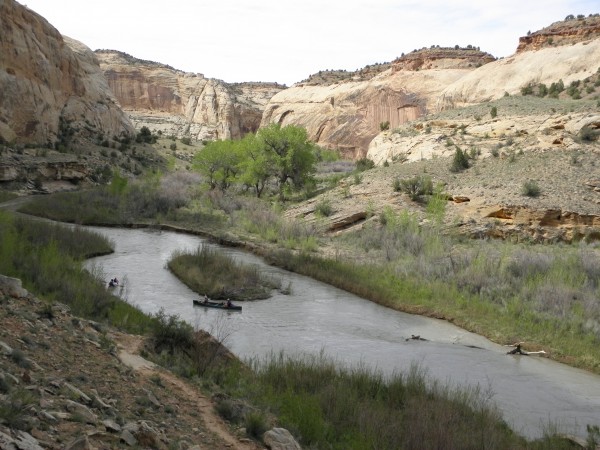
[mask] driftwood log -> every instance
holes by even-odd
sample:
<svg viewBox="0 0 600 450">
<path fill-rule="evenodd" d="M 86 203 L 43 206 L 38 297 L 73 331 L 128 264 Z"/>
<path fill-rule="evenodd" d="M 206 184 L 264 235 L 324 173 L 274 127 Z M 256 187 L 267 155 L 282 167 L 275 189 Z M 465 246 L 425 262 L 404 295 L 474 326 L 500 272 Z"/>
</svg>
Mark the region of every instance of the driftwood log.
<svg viewBox="0 0 600 450">
<path fill-rule="evenodd" d="M 530 355 L 538 355 L 545 354 L 547 353 L 543 350 L 539 351 L 531 351 L 533 352 L 523 350 L 521 347 L 524 342 L 513 343 L 515 344 L 504 345 L 507 347 L 514 347 L 512 351 L 507 352 L 507 354 L 511 354 Z"/>
</svg>

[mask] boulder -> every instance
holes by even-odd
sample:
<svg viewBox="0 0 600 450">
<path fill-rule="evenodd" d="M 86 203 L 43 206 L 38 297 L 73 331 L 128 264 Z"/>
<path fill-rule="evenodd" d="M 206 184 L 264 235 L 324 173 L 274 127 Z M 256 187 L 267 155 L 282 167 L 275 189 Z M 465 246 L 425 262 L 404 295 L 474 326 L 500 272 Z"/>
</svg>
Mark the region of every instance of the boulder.
<svg viewBox="0 0 600 450">
<path fill-rule="evenodd" d="M 294 438 L 289 431 L 283 428 L 274 428 L 264 433 L 263 438 L 264 443 L 269 449 L 274 450 L 301 450 L 301 447 Z"/>
<path fill-rule="evenodd" d="M 28 291 L 22 287 L 22 283 L 20 279 L 0 275 L 0 293 L 4 293 L 4 294 L 14 298 L 20 298 L 28 296 Z"/>
</svg>

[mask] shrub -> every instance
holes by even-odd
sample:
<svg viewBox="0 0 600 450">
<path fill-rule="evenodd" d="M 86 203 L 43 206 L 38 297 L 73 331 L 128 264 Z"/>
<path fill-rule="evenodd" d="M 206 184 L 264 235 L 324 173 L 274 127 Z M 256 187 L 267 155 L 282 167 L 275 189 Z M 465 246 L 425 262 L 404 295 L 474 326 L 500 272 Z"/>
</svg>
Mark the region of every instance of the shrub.
<svg viewBox="0 0 600 450">
<path fill-rule="evenodd" d="M 530 84 L 527 85 L 522 87 L 521 90 L 521 95 L 525 96 L 528 95 L 533 95 L 533 86 Z"/>
<path fill-rule="evenodd" d="M 239 409 L 233 401 L 227 398 L 224 398 L 218 401 L 215 408 L 218 414 L 225 420 L 233 423 L 237 423 L 240 419 L 240 413 Z"/>
<path fill-rule="evenodd" d="M 262 412 L 257 411 L 247 413 L 245 417 L 245 423 L 246 431 L 248 435 L 258 439 L 267 431 L 268 427 L 266 418 Z"/>
<path fill-rule="evenodd" d="M 172 142 L 174 143 L 171 143 L 169 147 L 170 149 L 170 150 L 174 151 L 178 148 L 177 147 L 176 143 Z"/>
<path fill-rule="evenodd" d="M 149 128 L 145 126 L 143 126 L 140 130 L 136 136 L 136 142 L 141 143 L 147 143 L 151 144 L 156 143 L 157 137 L 153 135 L 152 134 Z"/>
<path fill-rule="evenodd" d="M 537 197 L 541 194 L 541 190 L 536 181 L 531 180 L 527 181 L 523 184 L 523 191 L 522 189 L 523 195 L 530 197 Z"/>
<path fill-rule="evenodd" d="M 155 350 L 159 352 L 164 349 L 168 349 L 171 354 L 178 350 L 187 350 L 192 347 L 193 339 L 193 328 L 188 324 L 175 315 L 167 316 L 163 308 L 156 314 L 151 334 L 153 338 Z"/>
<path fill-rule="evenodd" d="M 495 106 L 493 106 L 490 111 L 490 114 L 492 118 L 496 118 L 497 114 L 497 107 Z"/>
<path fill-rule="evenodd" d="M 180 139 L 181 143 L 182 143 L 186 145 L 191 145 L 191 139 L 188 137 L 184 137 Z"/>
<path fill-rule="evenodd" d="M 5 376 L 0 376 L 0 394 L 8 394 L 12 387 L 7 377 L 6 379 Z"/>
<path fill-rule="evenodd" d="M 333 212 L 333 209 L 329 200 L 330 199 L 323 199 L 316 205 L 315 209 L 315 213 L 321 216 L 326 217 L 330 216 Z"/>
<path fill-rule="evenodd" d="M 17 349 L 13 349 L 10 355 L 11 359 L 19 366 L 23 368 L 28 369 L 32 367 L 32 366 L 31 362 L 27 359 L 23 352 Z"/>
<path fill-rule="evenodd" d="M 30 426 L 27 421 L 28 414 L 27 412 L 31 406 L 35 403 L 35 398 L 30 392 L 24 389 L 20 389 L 14 390 L 0 403 L 0 422 L 9 427 L 24 430 L 28 430 Z"/>
<path fill-rule="evenodd" d="M 367 158 L 363 158 L 356 161 L 356 169 L 360 172 L 368 170 L 374 168 L 375 164 L 373 160 Z"/>
<path fill-rule="evenodd" d="M 470 167 L 469 159 L 466 153 L 462 151 L 458 146 L 456 149 L 453 159 L 453 161 L 450 167 L 451 172 L 459 172 L 466 169 Z"/>
<path fill-rule="evenodd" d="M 380 131 L 385 131 L 389 130 L 390 126 L 390 122 L 388 121 L 383 121 L 385 122 L 381 122 L 379 126 L 380 127 Z"/>
<path fill-rule="evenodd" d="M 418 200 L 421 196 L 426 195 L 431 195 L 433 192 L 433 185 L 432 181 L 430 177 L 425 175 L 418 175 L 412 178 L 403 180 L 399 180 L 399 190 L 407 194 L 414 201 Z"/>
</svg>

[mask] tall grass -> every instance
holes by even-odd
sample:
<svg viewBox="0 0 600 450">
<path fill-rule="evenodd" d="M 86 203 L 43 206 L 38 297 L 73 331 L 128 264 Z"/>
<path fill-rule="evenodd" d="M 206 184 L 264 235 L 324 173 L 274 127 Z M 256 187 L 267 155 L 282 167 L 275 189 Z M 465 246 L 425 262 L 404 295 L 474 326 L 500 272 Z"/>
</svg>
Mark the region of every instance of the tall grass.
<svg viewBox="0 0 600 450">
<path fill-rule="evenodd" d="M 8 201 L 13 199 L 17 197 L 17 195 L 11 192 L 10 192 L 3 190 L 0 189 L 0 203 Z"/>
<path fill-rule="evenodd" d="M 479 389 L 459 389 L 430 382 L 423 370 L 415 366 L 407 373 L 394 375 L 389 378 L 374 370 L 364 367 L 340 368 L 339 364 L 322 356 L 288 357 L 280 354 L 271 356 L 264 361 L 253 361 L 253 367 L 256 377 L 253 388 L 256 401 L 272 408 L 282 426 L 290 430 L 308 448 L 353 449 L 443 448 L 452 449 L 509 448 L 526 448 L 526 442 L 512 433 L 502 420 L 498 412 Z"/>
<path fill-rule="evenodd" d="M 16 217 L 8 212 L 0 211 L 0 273 L 21 279 L 27 289 L 50 301 L 58 301 L 69 305 L 74 314 L 102 321 L 108 321 L 131 331 L 140 332 L 147 328 L 150 319 L 138 310 L 106 292 L 104 281 L 82 269 L 81 262 L 86 257 L 112 252 L 111 244 L 101 235 L 77 228 L 69 227 Z"/>
<path fill-rule="evenodd" d="M 173 221 L 177 221 L 214 226 L 222 221 L 220 216 L 189 207 L 199 180 L 192 174 L 181 174 L 177 172 L 163 177 L 156 176 L 131 182 L 124 178 L 115 176 L 111 185 L 84 191 L 56 194 L 34 198 L 20 208 L 21 212 L 60 221 L 89 225 L 125 225 L 138 222 Z"/>
<path fill-rule="evenodd" d="M 281 217 L 281 212 L 271 207 L 263 202 L 253 200 L 245 204 L 243 208 L 232 216 L 232 221 L 240 226 L 244 230 L 250 233 L 260 236 L 264 241 L 276 244 L 284 248 L 299 250 L 306 252 L 313 252 L 317 250 L 319 230 L 317 226 L 313 224 L 309 224 L 301 220 L 286 220 Z"/>
<path fill-rule="evenodd" d="M 196 292 L 207 295 L 213 299 L 250 300 L 269 298 L 273 289 L 281 288 L 281 283 L 260 273 L 259 269 L 254 265 L 243 264 L 235 261 L 231 256 L 202 245 L 194 253 L 184 252 L 176 252 L 172 255 L 167 264 L 169 269 L 190 288 Z"/>
</svg>

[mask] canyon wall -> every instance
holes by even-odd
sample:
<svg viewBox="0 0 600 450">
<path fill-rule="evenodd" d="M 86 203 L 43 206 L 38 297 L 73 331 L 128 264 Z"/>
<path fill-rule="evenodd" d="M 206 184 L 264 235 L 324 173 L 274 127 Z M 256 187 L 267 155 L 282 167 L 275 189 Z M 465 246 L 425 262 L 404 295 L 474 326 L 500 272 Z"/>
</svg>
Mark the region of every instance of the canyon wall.
<svg viewBox="0 0 600 450">
<path fill-rule="evenodd" d="M 495 61 L 481 67 L 450 85 L 442 92 L 437 106 L 439 110 L 449 109 L 481 103 L 500 98 L 506 95 L 520 95 L 522 88 L 530 84 L 544 83 L 549 86 L 561 79 L 566 87 L 572 82 L 590 77 L 600 69 L 600 16 L 558 22 L 544 29 L 520 38 L 517 52 L 512 56 Z"/>
<path fill-rule="evenodd" d="M 206 78 L 201 74 L 187 73 L 156 62 L 141 60 L 124 53 L 112 50 L 97 50 L 96 55 L 110 87 L 121 105 L 138 129 L 145 125 L 152 130 L 179 137 L 187 136 L 199 140 L 234 139 L 242 137 L 246 133 L 256 131 L 260 124 L 263 110 L 268 100 L 276 93 L 282 90 L 284 86 L 272 83 L 251 83 L 229 84 L 219 80 Z"/>
<path fill-rule="evenodd" d="M 66 134 L 71 139 L 83 138 L 99 140 L 133 134 L 133 127 L 116 102 L 109 89 L 92 52 L 81 43 L 64 37 L 41 16 L 12 0 L 0 0 L 0 95 L 0 140 L 7 142 L 52 146 L 64 139 Z"/>
<path fill-rule="evenodd" d="M 383 65 L 384 71 L 373 71 L 373 77 L 365 80 L 364 71 L 358 71 L 356 77 L 348 73 L 317 77 L 313 76 L 306 82 L 297 84 L 275 95 L 269 102 L 263 115 L 262 127 L 274 122 L 284 125 L 292 124 L 306 127 L 311 140 L 324 147 L 337 150 L 345 157 L 359 159 L 366 156 L 370 141 L 379 133 L 382 124 L 389 122 L 389 127 L 393 128 L 423 115 L 435 107 L 438 96 L 447 85 L 461 78 L 478 66 L 493 60 L 492 56 L 474 49 L 448 49 L 432 48 L 413 52 L 396 60 L 390 65 Z M 319 78 L 323 83 L 316 83 Z"/>
</svg>

